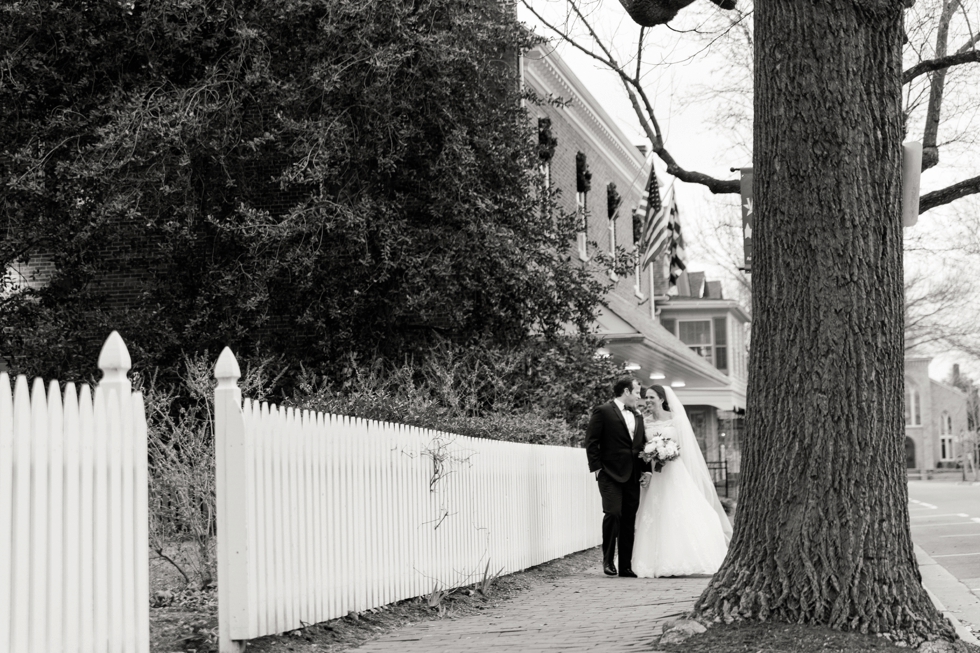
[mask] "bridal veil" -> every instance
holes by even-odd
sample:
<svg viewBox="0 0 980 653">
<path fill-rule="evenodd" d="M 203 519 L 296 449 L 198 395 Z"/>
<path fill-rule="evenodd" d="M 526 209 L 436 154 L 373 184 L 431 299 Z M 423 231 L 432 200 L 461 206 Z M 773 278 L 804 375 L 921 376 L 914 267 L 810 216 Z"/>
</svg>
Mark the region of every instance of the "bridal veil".
<svg viewBox="0 0 980 653">
<path fill-rule="evenodd" d="M 680 459 L 684 464 L 695 483 L 719 517 L 725 537 L 726 545 L 730 540 L 733 532 L 731 523 L 717 495 L 712 478 L 708 469 L 684 407 L 670 386 L 663 386 L 672 420 L 676 430 L 681 450 Z"/>
</svg>

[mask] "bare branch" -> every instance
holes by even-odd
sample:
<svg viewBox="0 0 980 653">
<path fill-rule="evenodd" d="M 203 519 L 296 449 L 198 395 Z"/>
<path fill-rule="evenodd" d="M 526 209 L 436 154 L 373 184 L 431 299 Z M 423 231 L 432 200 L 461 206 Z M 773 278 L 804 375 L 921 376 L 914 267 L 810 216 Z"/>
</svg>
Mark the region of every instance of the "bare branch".
<svg viewBox="0 0 980 653">
<path fill-rule="evenodd" d="M 980 62 L 980 50 L 973 49 L 969 49 L 939 58 L 923 61 L 903 72 L 902 77 L 902 83 L 905 85 L 917 77 L 927 73 L 966 63 L 971 63 Z"/>
<path fill-rule="evenodd" d="M 643 44 L 646 27 L 641 27 L 637 44 L 636 68 L 635 79 L 638 80 L 641 78 L 641 68 Z"/>
<path fill-rule="evenodd" d="M 928 193 L 920 197 L 919 206 L 919 213 L 921 214 L 933 208 L 950 203 L 960 198 L 973 194 L 980 193 L 980 175 L 969 179 L 965 180 L 939 190 Z"/>
<path fill-rule="evenodd" d="M 973 50 L 977 43 L 980 43 L 980 32 L 979 34 L 974 35 L 962 46 L 958 49 L 956 54 L 962 54 Z"/>
<path fill-rule="evenodd" d="M 739 180 L 721 180 L 700 172 L 686 170 L 680 166 L 665 147 L 661 129 L 652 104 L 640 82 L 640 60 L 637 56 L 637 77 L 630 77 L 618 63 L 581 11 L 574 0 L 569 0 L 568 4 L 588 31 L 591 38 L 602 51 L 602 56 L 584 47 L 573 39 L 568 33 L 546 20 L 533 8 L 528 0 L 521 0 L 525 7 L 546 27 L 563 40 L 608 68 L 619 76 L 642 128 L 651 142 L 653 151 L 667 166 L 667 173 L 684 182 L 703 185 L 714 193 L 740 193 L 740 184 Z M 638 48 L 642 50 L 642 37 Z"/>
<path fill-rule="evenodd" d="M 939 152 L 937 140 L 942 104 L 945 86 L 946 68 L 938 68 L 932 75 L 930 81 L 930 91 L 922 145 L 922 170 L 926 170 L 937 164 L 939 160 Z M 961 0 L 950 0 L 942 9 L 937 30 L 935 53 L 937 60 L 945 59 L 947 51 L 949 27 L 952 15 L 959 6 Z"/>
</svg>

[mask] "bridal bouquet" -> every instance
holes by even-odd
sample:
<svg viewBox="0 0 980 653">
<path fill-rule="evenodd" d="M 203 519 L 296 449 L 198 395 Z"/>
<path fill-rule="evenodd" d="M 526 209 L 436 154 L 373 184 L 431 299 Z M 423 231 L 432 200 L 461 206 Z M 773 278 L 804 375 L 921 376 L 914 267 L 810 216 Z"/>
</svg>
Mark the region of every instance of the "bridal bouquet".
<svg viewBox="0 0 980 653">
<path fill-rule="evenodd" d="M 680 453 L 680 446 L 673 438 L 659 434 L 655 434 L 645 446 L 639 457 L 646 462 L 652 463 L 654 471 L 660 472 L 664 464 L 679 457 Z"/>
</svg>

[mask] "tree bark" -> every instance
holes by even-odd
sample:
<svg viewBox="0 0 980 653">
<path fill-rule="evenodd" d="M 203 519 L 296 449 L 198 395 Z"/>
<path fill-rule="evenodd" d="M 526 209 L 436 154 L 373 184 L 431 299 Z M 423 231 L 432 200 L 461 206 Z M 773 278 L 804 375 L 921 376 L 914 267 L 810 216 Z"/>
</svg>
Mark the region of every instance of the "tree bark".
<svg viewBox="0 0 980 653">
<path fill-rule="evenodd" d="M 954 637 L 951 625 L 933 606 L 921 584 L 910 536 L 903 443 L 903 283 L 901 199 L 901 3 L 895 0 L 845 0 L 839 3 L 760 0 L 756 3 L 754 160 L 756 209 L 752 341 L 740 504 L 729 555 L 696 604 L 695 614 L 712 620 L 764 620 L 827 625 L 843 630 L 891 634 L 907 642 Z"/>
</svg>

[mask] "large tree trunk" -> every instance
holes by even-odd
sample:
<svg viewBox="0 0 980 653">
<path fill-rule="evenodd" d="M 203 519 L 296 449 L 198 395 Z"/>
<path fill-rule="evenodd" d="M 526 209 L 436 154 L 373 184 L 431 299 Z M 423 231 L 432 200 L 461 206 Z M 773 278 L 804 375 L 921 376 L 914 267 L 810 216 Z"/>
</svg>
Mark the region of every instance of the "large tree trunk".
<svg viewBox="0 0 980 653">
<path fill-rule="evenodd" d="M 844 630 L 895 634 L 907 641 L 954 636 L 949 622 L 937 612 L 922 587 L 909 532 L 903 422 L 903 274 L 900 206 L 902 5 L 884 0 L 758 0 L 755 5 L 755 202 L 752 345 L 741 495 L 730 554 L 696 605 L 696 612 L 705 618 L 767 620 L 829 625 Z"/>
</svg>

